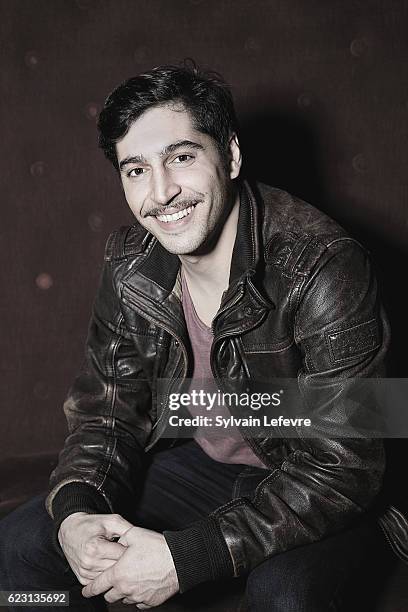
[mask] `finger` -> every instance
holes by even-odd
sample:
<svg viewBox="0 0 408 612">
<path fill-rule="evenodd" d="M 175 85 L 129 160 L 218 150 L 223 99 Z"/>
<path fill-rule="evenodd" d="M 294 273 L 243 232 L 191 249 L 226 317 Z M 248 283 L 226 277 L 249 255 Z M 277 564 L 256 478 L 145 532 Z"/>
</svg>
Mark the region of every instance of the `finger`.
<svg viewBox="0 0 408 612">
<path fill-rule="evenodd" d="M 126 532 L 130 528 L 134 526 L 118 514 L 113 514 L 111 515 L 105 515 L 103 518 L 103 526 L 105 530 L 106 535 L 110 538 L 115 537 L 119 537 Z"/>
<path fill-rule="evenodd" d="M 101 538 L 98 543 L 98 547 L 97 551 L 98 557 L 102 559 L 117 560 L 121 557 L 126 548 L 125 546 L 117 542 L 112 542 L 108 540 Z"/>
<path fill-rule="evenodd" d="M 80 574 L 76 574 L 77 579 L 82 586 L 85 586 L 91 581 Z"/>
<path fill-rule="evenodd" d="M 80 566 L 79 570 L 81 575 L 87 577 L 91 576 L 93 579 L 106 570 L 113 566 L 116 562 L 115 560 L 103 559 L 96 559 L 92 561 L 92 565 L 87 565 L 86 567 Z"/>
<path fill-rule="evenodd" d="M 104 570 L 82 570 L 81 568 L 80 573 L 80 578 L 87 581 L 86 584 L 91 581 L 96 579 Z M 104 568 L 107 569 L 109 568 Z"/>
<path fill-rule="evenodd" d="M 122 603 L 127 604 L 136 604 L 136 609 L 149 609 L 155 606 L 152 606 L 139 602 L 130 596 L 126 597 L 121 598 Z"/>
<path fill-rule="evenodd" d="M 106 569 L 107 565 L 100 567 L 99 563 L 104 560 L 116 561 L 120 558 L 125 550 L 124 546 L 115 542 L 111 542 L 101 535 L 96 538 L 92 538 L 83 546 L 83 550 L 81 553 L 79 564 L 84 570 Z"/>
<path fill-rule="evenodd" d="M 70 566 L 72 571 L 75 575 L 78 581 L 81 585 L 87 585 L 89 581 L 89 580 L 84 574 L 86 573 L 81 570 L 75 568 L 71 566 Z"/>
<path fill-rule="evenodd" d="M 125 547 L 129 547 L 131 543 L 129 540 L 129 537 L 131 533 L 135 528 L 133 527 L 129 529 L 119 538 L 118 543 L 123 546 Z"/>
<path fill-rule="evenodd" d="M 113 581 L 111 568 L 109 568 L 98 576 L 98 577 L 86 586 L 82 591 L 83 597 L 91 597 L 105 592 L 113 586 Z"/>
<path fill-rule="evenodd" d="M 122 534 L 118 541 L 121 544 L 128 546 L 138 538 L 145 538 L 151 536 L 152 533 L 156 533 L 149 530 L 136 526 L 132 526 L 132 527 Z"/>
<path fill-rule="evenodd" d="M 111 588 L 106 594 L 105 592 L 104 599 L 109 603 L 114 603 L 123 599 L 124 595 L 124 594 L 115 588 Z"/>
</svg>

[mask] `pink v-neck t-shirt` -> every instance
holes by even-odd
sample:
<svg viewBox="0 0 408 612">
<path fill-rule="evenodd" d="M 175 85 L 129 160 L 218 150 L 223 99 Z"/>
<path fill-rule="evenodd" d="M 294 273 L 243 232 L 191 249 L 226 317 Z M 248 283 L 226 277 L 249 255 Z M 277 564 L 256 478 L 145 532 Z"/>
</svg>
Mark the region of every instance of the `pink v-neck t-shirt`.
<svg viewBox="0 0 408 612">
<path fill-rule="evenodd" d="M 181 272 L 182 292 L 182 302 L 186 324 L 190 339 L 194 360 L 193 380 L 190 391 L 194 388 L 198 391 L 203 388 L 206 392 L 214 392 L 218 391 L 210 366 L 210 355 L 213 338 L 212 330 L 198 316 L 191 298 L 183 272 Z M 246 443 L 237 427 L 232 431 L 218 427 L 197 427 L 194 438 L 208 456 L 217 461 L 224 463 L 250 465 L 263 468 L 267 468 Z M 216 409 L 208 412 L 204 406 L 188 406 L 189 412 L 194 416 L 213 416 L 213 424 L 215 414 L 228 418 L 231 414 L 225 405 L 217 405 Z"/>
</svg>

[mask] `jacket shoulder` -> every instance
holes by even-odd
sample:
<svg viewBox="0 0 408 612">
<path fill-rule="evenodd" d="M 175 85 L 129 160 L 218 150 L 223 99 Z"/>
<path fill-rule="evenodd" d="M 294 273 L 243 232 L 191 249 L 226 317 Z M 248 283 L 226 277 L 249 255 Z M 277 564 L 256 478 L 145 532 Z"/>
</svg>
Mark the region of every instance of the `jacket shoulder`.
<svg viewBox="0 0 408 612">
<path fill-rule="evenodd" d="M 360 244 L 345 231 L 337 222 L 315 207 L 285 191 L 257 182 L 256 190 L 263 209 L 263 222 L 262 226 L 265 261 L 285 270 L 288 275 L 298 272 L 308 275 L 325 252 L 329 251 L 337 245 L 348 250 L 353 243 L 361 248 Z"/>
<path fill-rule="evenodd" d="M 312 236 L 321 241 L 327 243 L 338 237 L 345 237 L 349 234 L 338 223 L 323 212 L 305 201 L 283 190 L 260 183 L 257 183 L 257 190 L 264 206 L 265 229 L 270 235 L 266 237 L 272 238 L 275 232 L 291 234 L 299 237 L 305 235 Z"/>
<path fill-rule="evenodd" d="M 105 253 L 104 257 L 105 261 L 123 260 L 143 252 L 150 234 L 140 224 L 136 223 L 129 226 L 122 226 L 118 229 L 112 232 L 108 238 L 105 249 Z"/>
</svg>

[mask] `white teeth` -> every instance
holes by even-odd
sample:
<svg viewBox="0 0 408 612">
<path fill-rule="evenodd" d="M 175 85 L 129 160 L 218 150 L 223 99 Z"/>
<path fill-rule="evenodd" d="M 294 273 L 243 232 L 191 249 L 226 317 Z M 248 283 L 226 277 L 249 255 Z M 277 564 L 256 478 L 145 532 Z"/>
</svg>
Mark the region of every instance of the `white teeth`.
<svg viewBox="0 0 408 612">
<path fill-rule="evenodd" d="M 171 215 L 158 215 L 156 218 L 160 221 L 167 223 L 176 221 L 190 214 L 194 208 L 196 206 L 191 206 Z"/>
</svg>

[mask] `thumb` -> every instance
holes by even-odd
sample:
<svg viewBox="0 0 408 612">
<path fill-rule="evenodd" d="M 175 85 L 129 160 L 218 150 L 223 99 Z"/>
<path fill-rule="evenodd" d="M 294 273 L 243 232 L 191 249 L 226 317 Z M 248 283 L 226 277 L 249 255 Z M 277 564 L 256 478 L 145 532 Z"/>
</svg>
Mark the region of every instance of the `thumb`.
<svg viewBox="0 0 408 612">
<path fill-rule="evenodd" d="M 138 542 L 143 535 L 146 530 L 137 526 L 132 526 L 132 528 L 128 530 L 122 535 L 118 541 L 118 543 L 124 546 L 128 547 L 136 542 Z"/>
<path fill-rule="evenodd" d="M 133 526 L 119 538 L 118 543 L 128 547 L 135 545 L 141 546 L 143 549 L 150 548 L 156 544 L 162 546 L 165 542 L 165 537 L 160 533 L 143 527 Z M 166 545 L 166 549 L 168 549 L 167 544 Z"/>
<path fill-rule="evenodd" d="M 118 514 L 113 514 L 111 515 L 105 515 L 103 522 L 103 526 L 105 530 L 105 536 L 110 539 L 113 538 L 119 538 L 128 530 L 134 526 L 125 519 Z"/>
</svg>

